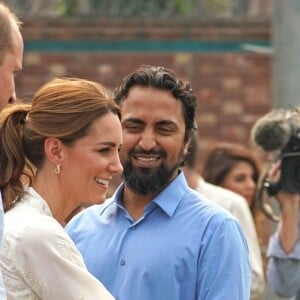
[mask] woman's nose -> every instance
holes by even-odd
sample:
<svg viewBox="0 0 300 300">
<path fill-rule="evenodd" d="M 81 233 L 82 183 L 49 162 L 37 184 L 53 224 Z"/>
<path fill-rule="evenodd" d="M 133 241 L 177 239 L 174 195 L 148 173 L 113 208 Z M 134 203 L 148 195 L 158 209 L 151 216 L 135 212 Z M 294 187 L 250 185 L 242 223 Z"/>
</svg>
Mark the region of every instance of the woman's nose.
<svg viewBox="0 0 300 300">
<path fill-rule="evenodd" d="M 119 153 L 117 153 L 117 154 L 113 159 L 112 163 L 110 165 L 110 172 L 117 174 L 119 174 L 123 172 L 123 167 L 120 160 Z"/>
</svg>

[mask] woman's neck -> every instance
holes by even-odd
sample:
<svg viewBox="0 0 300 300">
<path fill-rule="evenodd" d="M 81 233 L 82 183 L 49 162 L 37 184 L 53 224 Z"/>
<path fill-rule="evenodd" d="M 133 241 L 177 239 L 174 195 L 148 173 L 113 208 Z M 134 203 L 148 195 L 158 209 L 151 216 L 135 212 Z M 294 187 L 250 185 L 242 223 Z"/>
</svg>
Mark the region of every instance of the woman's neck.
<svg viewBox="0 0 300 300">
<path fill-rule="evenodd" d="M 41 174 L 37 174 L 32 184 L 32 186 L 36 191 L 44 200 L 48 205 L 51 211 L 52 215 L 62 226 L 65 222 L 65 220 L 75 208 L 75 206 L 72 202 L 65 200 L 69 198 L 66 198 L 56 178 L 55 177 L 51 178 L 47 176 L 41 176 Z"/>
</svg>

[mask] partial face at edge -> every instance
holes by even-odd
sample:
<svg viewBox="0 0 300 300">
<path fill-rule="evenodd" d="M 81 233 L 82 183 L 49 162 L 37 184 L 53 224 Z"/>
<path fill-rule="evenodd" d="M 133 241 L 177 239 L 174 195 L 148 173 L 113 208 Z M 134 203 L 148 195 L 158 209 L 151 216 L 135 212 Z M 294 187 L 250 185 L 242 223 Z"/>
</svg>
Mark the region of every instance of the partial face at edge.
<svg viewBox="0 0 300 300">
<path fill-rule="evenodd" d="M 0 65 L 0 111 L 7 105 L 16 101 L 15 84 L 15 77 L 18 72 L 22 69 L 23 53 L 23 40 L 21 34 L 17 25 L 13 21 L 12 26 L 12 46 L 13 44 L 12 50 L 8 51 L 5 55 L 2 65 Z"/>
</svg>

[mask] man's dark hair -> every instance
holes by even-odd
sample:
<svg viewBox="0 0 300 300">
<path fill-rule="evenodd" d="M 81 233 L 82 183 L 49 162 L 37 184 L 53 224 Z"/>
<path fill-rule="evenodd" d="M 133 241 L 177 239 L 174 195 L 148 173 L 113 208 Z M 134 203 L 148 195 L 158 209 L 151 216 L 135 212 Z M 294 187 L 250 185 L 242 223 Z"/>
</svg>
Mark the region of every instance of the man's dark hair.
<svg viewBox="0 0 300 300">
<path fill-rule="evenodd" d="M 196 128 L 195 116 L 196 104 L 196 96 L 189 83 L 188 82 L 184 82 L 177 78 L 176 74 L 172 71 L 162 66 L 141 66 L 139 69 L 125 77 L 122 83 L 115 89 L 115 100 L 117 104 L 121 105 L 128 95 L 130 89 L 134 86 L 138 86 L 149 87 L 169 91 L 176 99 L 182 103 L 183 113 L 186 127 L 185 136 L 185 141 L 190 138 L 193 132 Z"/>
</svg>

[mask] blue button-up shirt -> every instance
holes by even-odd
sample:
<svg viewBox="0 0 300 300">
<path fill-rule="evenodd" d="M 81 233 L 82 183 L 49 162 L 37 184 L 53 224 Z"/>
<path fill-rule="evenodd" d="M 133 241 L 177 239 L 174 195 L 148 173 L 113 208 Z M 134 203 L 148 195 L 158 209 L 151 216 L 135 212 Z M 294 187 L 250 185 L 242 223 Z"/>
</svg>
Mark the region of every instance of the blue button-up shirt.
<svg viewBox="0 0 300 300">
<path fill-rule="evenodd" d="M 3 237 L 4 223 L 4 218 L 3 205 L 1 193 L 0 191 L 0 248 L 1 250 Z M 4 286 L 1 274 L 1 271 L 0 274 L 0 298 L 1 300 L 5 300 L 6 299 L 6 295 Z"/>
<path fill-rule="evenodd" d="M 269 284 L 275 293 L 281 296 L 286 297 L 293 297 L 290 299 L 300 300 L 300 233 L 299 234 L 299 239 L 292 252 L 287 255 L 281 246 L 279 234 L 279 231 L 276 231 L 270 239 L 268 248 L 267 255 L 269 259 L 268 261 L 267 276 Z M 298 220 L 298 227 L 299 233 L 300 231 L 300 220 Z M 278 228 L 280 228 L 280 224 Z"/>
<path fill-rule="evenodd" d="M 158 195 L 145 207 L 143 216 L 135 222 L 123 206 L 121 200 L 123 192 L 122 184 L 112 198 L 101 205 L 90 207 L 75 217 L 67 226 L 67 231 L 82 254 L 89 271 L 103 283 L 118 300 L 209 300 L 248 300 L 250 296 L 251 274 L 248 256 L 248 248 L 243 234 L 237 221 L 228 213 L 188 187 L 182 172 L 178 177 Z"/>
</svg>

